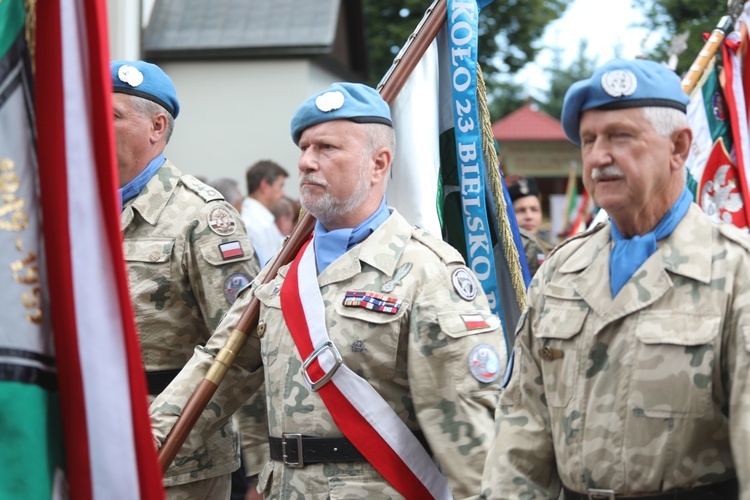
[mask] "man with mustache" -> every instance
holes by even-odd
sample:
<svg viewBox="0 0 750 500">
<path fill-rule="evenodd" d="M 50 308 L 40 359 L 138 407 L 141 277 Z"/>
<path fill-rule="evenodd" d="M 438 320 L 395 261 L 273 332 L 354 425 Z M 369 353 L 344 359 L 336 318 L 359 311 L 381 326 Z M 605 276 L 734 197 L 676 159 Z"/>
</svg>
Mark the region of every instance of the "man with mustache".
<svg viewBox="0 0 750 500">
<path fill-rule="evenodd" d="M 259 273 L 260 265 L 236 211 L 219 192 L 189 175 L 185 175 L 164 156 L 180 108 L 173 82 L 160 67 L 144 61 L 119 61 L 110 63 L 113 92 L 112 101 L 122 208 L 121 225 L 130 292 L 138 331 L 150 400 L 163 390 L 191 357 L 196 346 L 205 344 L 234 301 L 235 293 Z M 228 499 L 230 494 L 230 476 L 240 463 L 237 428 L 228 422 L 194 448 L 181 450 L 174 464 L 165 474 L 166 498 L 170 500 L 204 499 Z"/>
<path fill-rule="evenodd" d="M 557 498 L 562 488 L 564 499 L 716 499 L 750 498 L 750 263 L 750 240 L 734 226 L 713 224 L 695 203 L 685 184 L 684 164 L 693 138 L 685 113 L 688 101 L 677 75 L 664 66 L 647 60 L 613 60 L 599 68 L 591 78 L 572 84 L 564 100 L 562 123 L 567 137 L 581 148 L 584 184 L 596 203 L 609 213 L 609 221 L 560 245 L 539 269 L 518 326 L 513 371 L 496 413 L 497 432 L 484 472 L 482 492 L 486 498 Z"/>
<path fill-rule="evenodd" d="M 299 148 L 300 193 L 302 205 L 317 219 L 314 234 L 291 265 L 282 266 L 275 278 L 262 285 L 267 267 L 249 289 L 244 290 L 210 341 L 151 406 L 152 422 L 158 442 L 163 440 L 194 387 L 207 370 L 253 295 L 261 302 L 258 324 L 188 439 L 188 445 L 211 433 L 265 381 L 271 458 L 259 477 L 259 491 L 269 498 L 461 498 L 478 496 L 483 464 L 494 429 L 493 414 L 506 361 L 502 331 L 474 274 L 468 269 L 459 253 L 440 239 L 412 225 L 387 205 L 384 195 L 396 141 L 388 106 L 374 89 L 360 84 L 338 83 L 302 103 L 291 120 L 292 139 Z"/>
</svg>

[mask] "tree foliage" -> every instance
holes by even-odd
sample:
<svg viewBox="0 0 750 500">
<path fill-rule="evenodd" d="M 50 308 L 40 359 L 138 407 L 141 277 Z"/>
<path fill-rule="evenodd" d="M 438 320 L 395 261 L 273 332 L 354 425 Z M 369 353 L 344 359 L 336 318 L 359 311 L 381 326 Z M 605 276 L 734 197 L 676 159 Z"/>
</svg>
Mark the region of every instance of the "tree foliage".
<svg viewBox="0 0 750 500">
<path fill-rule="evenodd" d="M 548 24 L 562 15 L 568 4 L 566 0 L 496 0 L 481 10 L 479 21 L 479 36 L 478 59 L 484 72 L 485 79 L 490 89 L 495 85 L 496 76 L 502 73 L 515 73 L 528 62 L 533 61 L 539 49 L 535 44 Z M 393 59 L 415 28 L 432 2 L 428 0 L 363 0 L 366 35 L 369 51 L 370 85 L 376 85 L 392 64 Z"/>
<path fill-rule="evenodd" d="M 588 40 L 582 39 L 579 44 L 578 54 L 575 60 L 567 67 L 563 66 L 561 55 L 564 49 L 560 48 L 553 49 L 554 54 L 551 67 L 547 68 L 546 71 L 550 76 L 550 87 L 548 92 L 546 101 L 539 104 L 540 109 L 549 115 L 559 120 L 561 117 L 561 112 L 565 94 L 570 86 L 577 81 L 590 77 L 595 70 L 598 64 L 597 58 L 589 58 L 586 53 L 588 46 Z"/>
<path fill-rule="evenodd" d="M 644 26 L 653 31 L 660 31 L 664 33 L 663 41 L 648 55 L 653 59 L 659 61 L 667 61 L 669 48 L 673 38 L 687 31 L 689 35 L 687 39 L 687 48 L 679 57 L 676 70 L 678 74 L 684 74 L 698 55 L 705 42 L 702 37 L 702 33 L 710 33 L 716 26 L 722 17 L 727 14 L 727 5 L 725 1 L 704 0 L 633 0 L 633 5 L 641 9 L 645 15 Z"/>
</svg>

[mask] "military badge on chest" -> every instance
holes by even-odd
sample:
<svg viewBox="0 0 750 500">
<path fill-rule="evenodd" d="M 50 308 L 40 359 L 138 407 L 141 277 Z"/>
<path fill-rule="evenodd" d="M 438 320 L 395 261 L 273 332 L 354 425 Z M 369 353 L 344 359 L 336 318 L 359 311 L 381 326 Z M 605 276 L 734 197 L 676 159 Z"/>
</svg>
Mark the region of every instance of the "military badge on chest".
<svg viewBox="0 0 750 500">
<path fill-rule="evenodd" d="M 367 291 L 346 291 L 345 297 L 342 304 L 347 307 L 359 307 L 388 314 L 395 314 L 399 311 L 402 304 L 402 300 L 398 298 L 388 296 L 380 293 Z"/>
</svg>

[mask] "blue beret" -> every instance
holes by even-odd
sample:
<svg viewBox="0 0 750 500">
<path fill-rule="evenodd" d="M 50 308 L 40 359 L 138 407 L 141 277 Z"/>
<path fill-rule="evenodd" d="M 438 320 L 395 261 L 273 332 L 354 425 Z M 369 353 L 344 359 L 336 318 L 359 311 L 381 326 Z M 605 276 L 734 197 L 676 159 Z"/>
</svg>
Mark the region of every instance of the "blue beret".
<svg viewBox="0 0 750 500">
<path fill-rule="evenodd" d="M 580 117 L 582 112 L 591 109 L 619 109 L 635 107 L 670 107 L 685 112 L 690 98 L 682 91 L 680 79 L 673 71 L 661 64 L 647 60 L 631 60 L 614 59 L 596 70 L 591 78 L 574 83 L 568 90 L 565 96 L 562 111 L 562 125 L 565 133 L 569 140 L 579 146 L 581 141 L 579 133 Z"/>
<path fill-rule="evenodd" d="M 179 113 L 180 108 L 173 83 L 169 77 L 162 69 L 155 65 L 144 61 L 132 61 L 119 60 L 110 62 L 110 67 L 114 92 L 138 96 L 163 106 L 175 119 Z"/>
<path fill-rule="evenodd" d="M 377 91 L 365 85 L 356 83 L 341 82 L 332 84 L 328 89 L 313 96 L 303 103 L 295 112 L 291 121 L 291 133 L 294 143 L 298 144 L 303 131 L 311 126 L 328 121 L 344 119 L 360 123 L 378 123 L 392 126 L 389 106 Z"/>
</svg>

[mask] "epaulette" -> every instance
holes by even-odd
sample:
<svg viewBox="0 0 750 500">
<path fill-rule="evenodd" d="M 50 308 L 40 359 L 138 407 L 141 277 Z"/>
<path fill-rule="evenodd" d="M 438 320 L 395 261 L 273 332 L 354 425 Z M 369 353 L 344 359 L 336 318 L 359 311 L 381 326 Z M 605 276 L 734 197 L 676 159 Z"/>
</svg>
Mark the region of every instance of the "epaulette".
<svg viewBox="0 0 750 500">
<path fill-rule="evenodd" d="M 723 223 L 718 225 L 718 230 L 727 238 L 743 247 L 746 251 L 750 251 L 750 236 L 742 230 L 730 224 Z"/>
<path fill-rule="evenodd" d="M 566 239 L 558 244 L 552 249 L 547 257 L 548 259 L 551 257 L 559 250 L 570 243 L 575 241 L 589 236 L 603 229 L 607 224 L 604 222 L 600 222 L 595 226 L 583 232 L 577 234 Z"/>
<path fill-rule="evenodd" d="M 414 227 L 412 231 L 412 237 L 430 249 L 446 264 L 457 263 L 464 263 L 464 260 L 461 254 L 454 248 L 442 240 L 436 237 L 428 231 L 422 228 Z"/>
<path fill-rule="evenodd" d="M 180 182 L 186 187 L 195 193 L 207 202 L 218 200 L 224 200 L 224 196 L 215 189 L 208 186 L 193 176 L 188 174 L 180 176 Z"/>
</svg>

